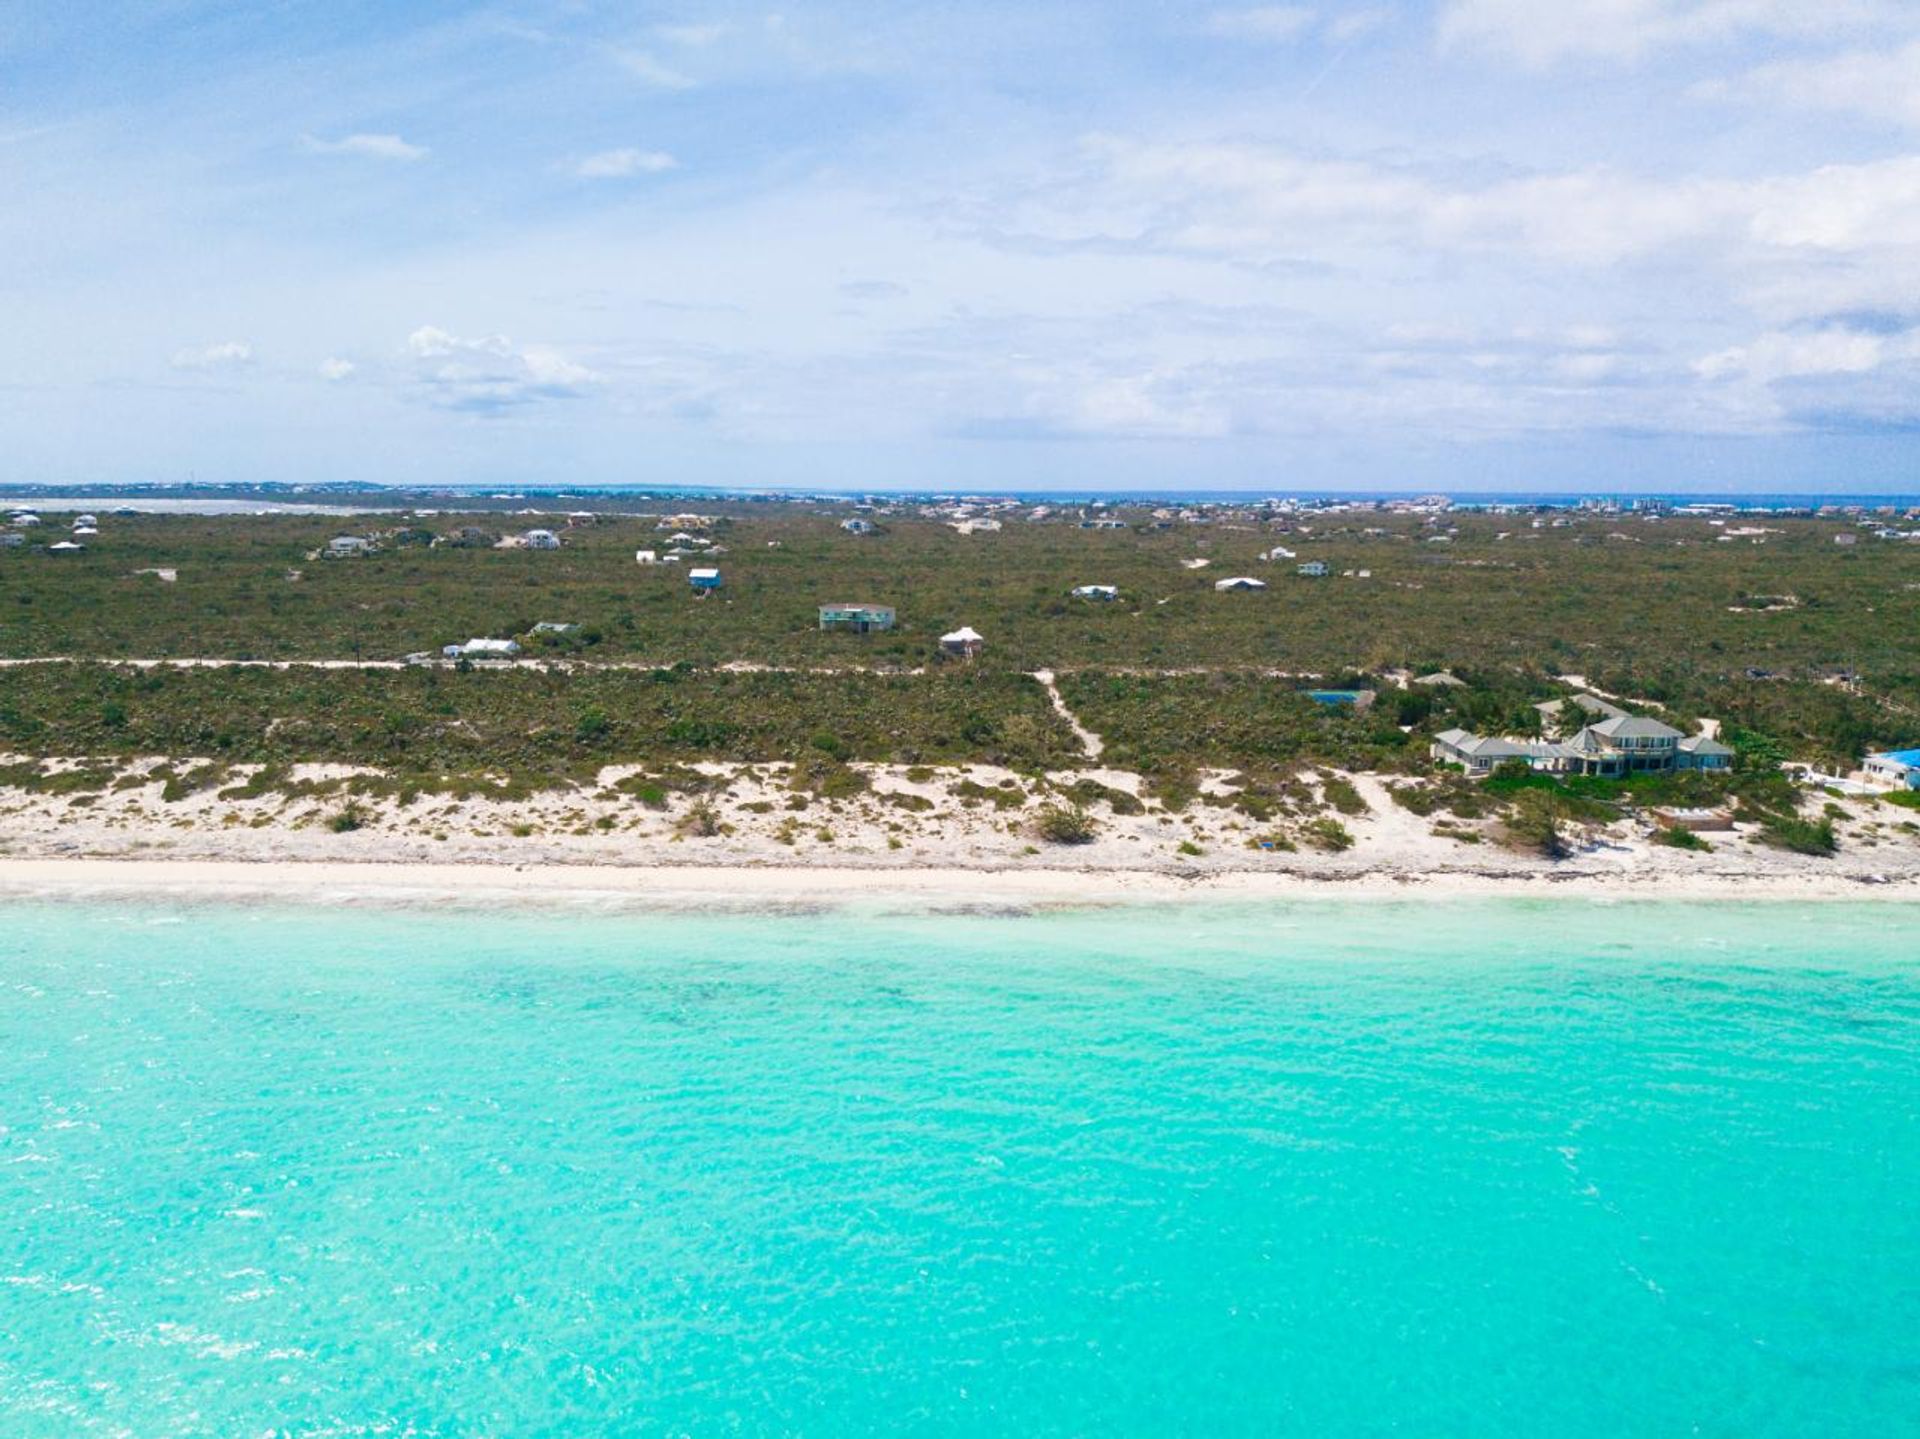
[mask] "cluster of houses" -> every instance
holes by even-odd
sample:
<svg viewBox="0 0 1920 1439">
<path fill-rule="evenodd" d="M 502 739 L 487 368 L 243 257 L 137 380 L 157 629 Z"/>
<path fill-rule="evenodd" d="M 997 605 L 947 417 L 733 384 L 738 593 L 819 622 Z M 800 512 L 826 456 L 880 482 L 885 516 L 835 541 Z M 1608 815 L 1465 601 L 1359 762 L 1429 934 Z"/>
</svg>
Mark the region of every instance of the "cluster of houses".
<svg viewBox="0 0 1920 1439">
<path fill-rule="evenodd" d="M 69 537 L 46 545 L 44 550 L 49 554 L 69 555 L 83 552 L 86 548 L 86 541 L 98 535 L 98 517 L 86 512 L 76 516 L 71 524 Z M 0 548 L 23 548 L 26 543 L 25 531 L 41 526 L 43 522 L 40 515 L 30 510 L 20 509 L 9 513 L 9 529 L 0 535 Z"/>
<path fill-rule="evenodd" d="M 1720 771 L 1731 767 L 1735 751 L 1704 734 L 1691 736 L 1661 721 L 1631 714 L 1592 695 L 1577 695 L 1572 703 L 1598 719 L 1560 741 L 1481 736 L 1453 728 L 1435 735 L 1430 752 L 1435 761 L 1457 765 L 1471 778 L 1484 778 L 1503 765 L 1517 763 L 1539 773 L 1617 777 L 1638 773 L 1684 770 Z M 1556 718 L 1564 706 L 1558 701 L 1538 706 L 1549 719 Z"/>
</svg>

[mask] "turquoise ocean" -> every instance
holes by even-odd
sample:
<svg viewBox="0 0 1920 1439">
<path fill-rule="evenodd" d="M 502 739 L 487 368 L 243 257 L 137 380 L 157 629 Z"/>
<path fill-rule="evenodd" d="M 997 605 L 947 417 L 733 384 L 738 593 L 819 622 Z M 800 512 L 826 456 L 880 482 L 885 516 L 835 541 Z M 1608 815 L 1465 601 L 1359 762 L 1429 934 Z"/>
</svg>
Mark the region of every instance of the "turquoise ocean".
<svg viewBox="0 0 1920 1439">
<path fill-rule="evenodd" d="M 102 903 L 0 905 L 0 1436 L 517 1436 L 734 1434 L 1719 1436 L 1920 1434 L 1920 906 L 1460 901 L 944 913 L 589 914 Z"/>
</svg>

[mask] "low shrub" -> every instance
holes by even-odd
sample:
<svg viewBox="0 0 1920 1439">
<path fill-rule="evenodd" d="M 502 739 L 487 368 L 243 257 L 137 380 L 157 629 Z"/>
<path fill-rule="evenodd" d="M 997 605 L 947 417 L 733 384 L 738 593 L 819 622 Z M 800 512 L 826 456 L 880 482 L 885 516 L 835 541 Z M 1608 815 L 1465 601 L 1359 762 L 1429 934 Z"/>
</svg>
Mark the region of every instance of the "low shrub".
<svg viewBox="0 0 1920 1439">
<path fill-rule="evenodd" d="M 1037 836 L 1048 843 L 1062 845 L 1075 845 L 1089 843 L 1096 837 L 1097 829 L 1092 817 L 1078 806 L 1064 806 L 1054 805 L 1043 809 L 1035 819 L 1034 828 Z"/>
</svg>

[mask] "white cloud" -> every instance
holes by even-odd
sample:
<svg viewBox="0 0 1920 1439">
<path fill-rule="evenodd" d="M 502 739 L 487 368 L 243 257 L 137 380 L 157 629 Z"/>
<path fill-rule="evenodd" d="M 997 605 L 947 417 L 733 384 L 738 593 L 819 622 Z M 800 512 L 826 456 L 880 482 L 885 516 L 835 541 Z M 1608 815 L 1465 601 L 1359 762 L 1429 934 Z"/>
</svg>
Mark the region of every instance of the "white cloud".
<svg viewBox="0 0 1920 1439">
<path fill-rule="evenodd" d="M 651 151 L 634 148 L 620 148 L 586 156 L 574 166 L 574 174 L 582 179 L 615 179 L 662 173 L 677 168 L 677 161 L 671 154 L 661 151 Z"/>
<path fill-rule="evenodd" d="M 650 53 L 636 50 L 619 50 L 614 52 L 615 61 L 631 75 L 656 88 L 679 91 L 695 88 L 697 83 L 693 78 L 666 64 Z"/>
<path fill-rule="evenodd" d="M 324 140 L 309 135 L 303 138 L 303 145 L 310 153 L 348 155 L 395 161 L 416 161 L 424 158 L 431 152 L 425 147 L 409 143 L 397 134 L 385 133 L 354 133 L 335 140 Z"/>
<path fill-rule="evenodd" d="M 1695 94 L 1711 98 L 1733 97 L 1769 102 L 1793 108 L 1850 113 L 1920 129 L 1920 39 L 1906 46 L 1885 50 L 1857 50 L 1812 60 L 1786 61 L 1757 68 L 1734 82 L 1717 82 L 1696 87 Z"/>
<path fill-rule="evenodd" d="M 170 363 L 175 369 L 203 372 L 229 371 L 244 368 L 251 364 L 254 357 L 251 345 L 245 341 L 231 340 L 197 347 L 182 348 L 172 356 Z"/>
<path fill-rule="evenodd" d="M 1211 33 L 1223 37 L 1284 44 L 1300 38 L 1317 22 L 1315 10 L 1301 6 L 1278 5 L 1214 11 L 1207 19 L 1206 28 Z"/>
<path fill-rule="evenodd" d="M 1745 36 L 1822 37 L 1886 25 L 1912 24 L 1913 16 L 1900 0 L 1450 0 L 1440 17 L 1439 36 L 1443 48 L 1469 48 L 1505 54 L 1537 69 L 1572 57 L 1632 62 L 1658 50 L 1723 42 Z"/>
<path fill-rule="evenodd" d="M 343 381 L 351 377 L 356 371 L 357 367 L 353 362 L 340 357 L 327 357 L 318 367 L 318 373 L 321 378 L 329 382 Z"/>
<path fill-rule="evenodd" d="M 1356 246 L 1374 246 L 1400 264 L 1448 252 L 1517 251 L 1552 262 L 1605 265 L 1683 251 L 1733 261 L 1795 251 L 1852 255 L 1908 249 L 1920 230 L 1920 155 L 1754 180 L 1707 178 L 1654 179 L 1607 170 L 1586 170 L 1469 184 L 1418 167 L 1306 156 L 1281 148 L 1243 143 L 1185 144 L 1106 137 L 1087 143 L 1083 164 L 981 212 L 982 228 L 1019 243 L 1197 255 L 1257 264 L 1307 257 L 1348 264 Z"/>
<path fill-rule="evenodd" d="M 433 326 L 422 326 L 407 337 L 406 350 L 417 382 L 428 401 L 438 407 L 491 416 L 544 399 L 578 398 L 600 382 L 600 376 L 548 346 L 517 347 L 502 334 L 466 339 Z"/>
<path fill-rule="evenodd" d="M 1770 332 L 1745 345 L 1732 347 L 1700 358 L 1694 365 L 1695 373 L 1708 380 L 1743 378 L 1762 384 L 1803 377 L 1866 374 L 1890 361 L 1920 358 L 1920 340 L 1913 334 L 1885 336 L 1837 327 L 1805 333 Z"/>
</svg>

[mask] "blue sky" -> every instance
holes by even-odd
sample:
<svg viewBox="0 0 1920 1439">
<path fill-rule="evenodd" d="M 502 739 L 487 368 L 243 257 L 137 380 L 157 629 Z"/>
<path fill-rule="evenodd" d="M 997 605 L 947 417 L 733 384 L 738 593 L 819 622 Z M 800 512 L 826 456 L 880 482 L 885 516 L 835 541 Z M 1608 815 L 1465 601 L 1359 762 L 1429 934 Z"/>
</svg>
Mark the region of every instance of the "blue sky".
<svg viewBox="0 0 1920 1439">
<path fill-rule="evenodd" d="M 1248 6 L 1158 3 L 598 4 L 583 0 L 440 3 L 11 0 L 0 12 L 0 469 L 2 481 L 237 480 L 1019 488 L 1920 489 L 1920 5 L 1900 0 L 1363 0 Z"/>
</svg>

